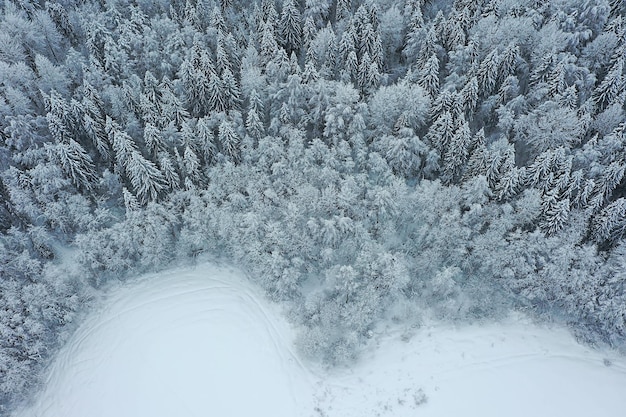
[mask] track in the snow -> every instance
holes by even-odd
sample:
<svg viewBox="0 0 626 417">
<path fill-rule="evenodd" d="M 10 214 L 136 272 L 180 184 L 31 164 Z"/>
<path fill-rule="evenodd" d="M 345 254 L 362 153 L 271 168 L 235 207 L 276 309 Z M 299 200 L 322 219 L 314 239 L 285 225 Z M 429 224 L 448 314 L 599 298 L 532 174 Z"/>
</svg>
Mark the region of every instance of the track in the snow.
<svg viewBox="0 0 626 417">
<path fill-rule="evenodd" d="M 90 316 L 60 353 L 51 367 L 46 390 L 38 397 L 37 402 L 24 416 L 51 417 L 113 417 L 206 416 L 209 409 L 214 416 L 233 416 L 266 415 L 291 417 L 299 416 L 304 404 L 311 402 L 307 379 L 303 377 L 302 366 L 292 350 L 292 342 L 285 333 L 286 324 L 275 311 L 265 311 L 272 306 L 261 301 L 261 295 L 238 274 L 223 268 L 205 266 L 199 269 L 177 270 L 162 274 L 143 277 L 139 281 L 113 292 L 102 309 Z"/>
<path fill-rule="evenodd" d="M 403 343 L 399 331 L 381 330 L 356 364 L 346 368 L 326 369 L 300 359 L 293 349 L 294 331 L 281 316 L 278 308 L 265 300 L 261 292 L 238 272 L 209 264 L 142 277 L 112 290 L 102 306 L 90 315 L 52 363 L 46 387 L 31 408 L 16 413 L 15 417 L 192 417 L 199 416 L 240 417 L 407 417 L 490 416 L 525 417 L 583 416 L 622 417 L 626 408 L 626 366 L 623 358 L 577 345 L 565 330 L 541 328 L 516 317 L 504 323 L 456 328 L 440 324 L 417 330 L 412 340 Z M 610 368 L 603 364 L 605 358 L 612 359 Z"/>
</svg>

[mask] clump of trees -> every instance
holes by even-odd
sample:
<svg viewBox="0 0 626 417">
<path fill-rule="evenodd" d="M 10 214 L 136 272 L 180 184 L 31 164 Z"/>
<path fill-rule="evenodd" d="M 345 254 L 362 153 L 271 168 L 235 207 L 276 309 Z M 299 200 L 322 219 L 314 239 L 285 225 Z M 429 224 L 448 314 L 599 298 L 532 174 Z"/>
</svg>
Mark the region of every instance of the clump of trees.
<svg viewBox="0 0 626 417">
<path fill-rule="evenodd" d="M 37 380 L 37 373 L 72 327 L 76 316 L 107 281 L 154 269 L 204 253 L 237 261 L 252 273 L 270 296 L 291 306 L 292 315 L 304 328 L 298 345 L 308 354 L 332 362 L 352 359 L 381 317 L 413 321 L 418 313 L 454 320 L 495 317 L 513 308 L 569 323 L 584 340 L 623 346 L 626 329 L 625 245 L 626 85 L 624 66 L 626 27 L 623 1 L 395 0 L 181 0 L 51 1 L 8 0 L 0 8 L 0 296 L 0 413 L 7 412 Z"/>
</svg>

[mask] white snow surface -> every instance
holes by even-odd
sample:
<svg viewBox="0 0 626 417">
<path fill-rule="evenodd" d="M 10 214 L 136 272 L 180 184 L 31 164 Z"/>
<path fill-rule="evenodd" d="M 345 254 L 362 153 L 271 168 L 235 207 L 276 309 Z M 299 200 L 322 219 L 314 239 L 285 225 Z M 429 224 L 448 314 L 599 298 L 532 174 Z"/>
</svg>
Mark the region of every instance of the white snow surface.
<svg viewBox="0 0 626 417">
<path fill-rule="evenodd" d="M 535 326 L 520 316 L 497 324 L 456 327 L 437 323 L 416 329 L 409 340 L 401 329 L 388 328 L 373 336 L 371 345 L 354 365 L 328 369 L 300 357 L 294 348 L 295 330 L 283 319 L 280 309 L 263 298 L 262 292 L 235 269 L 205 265 L 146 276 L 112 290 L 101 308 L 92 312 L 51 364 L 45 387 L 32 405 L 13 414 L 17 417 L 159 417 L 163 416 L 286 417 L 462 416 L 466 417 L 623 416 L 626 409 L 626 360 L 613 353 L 594 350 L 576 343 L 566 330 Z"/>
</svg>

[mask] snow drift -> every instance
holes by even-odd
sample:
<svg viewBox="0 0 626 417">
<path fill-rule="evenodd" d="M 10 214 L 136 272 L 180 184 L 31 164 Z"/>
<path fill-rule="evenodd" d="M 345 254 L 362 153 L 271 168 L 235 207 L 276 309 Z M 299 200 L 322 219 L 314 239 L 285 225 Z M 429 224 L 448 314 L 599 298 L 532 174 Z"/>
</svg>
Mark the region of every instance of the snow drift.
<svg viewBox="0 0 626 417">
<path fill-rule="evenodd" d="M 46 385 L 30 408 L 16 412 L 15 417 L 75 417 L 246 416 L 290 417 L 307 416 L 509 416 L 621 416 L 626 408 L 626 365 L 622 358 L 577 345 L 566 331 L 536 327 L 519 318 L 500 324 L 456 328 L 440 325 L 418 328 L 409 340 L 391 329 L 378 334 L 359 362 L 348 368 L 328 369 L 300 360 L 293 347 L 294 331 L 281 316 L 279 310 L 264 299 L 260 291 L 234 270 L 208 265 L 147 276 L 112 291 L 101 309 L 92 313 L 52 363 Z"/>
</svg>

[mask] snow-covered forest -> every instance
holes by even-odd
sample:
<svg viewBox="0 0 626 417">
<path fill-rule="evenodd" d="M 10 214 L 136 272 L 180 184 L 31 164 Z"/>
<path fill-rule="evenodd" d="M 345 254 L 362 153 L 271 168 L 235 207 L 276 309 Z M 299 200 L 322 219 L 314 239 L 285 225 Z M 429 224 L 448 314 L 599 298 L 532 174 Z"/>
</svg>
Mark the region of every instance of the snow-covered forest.
<svg viewBox="0 0 626 417">
<path fill-rule="evenodd" d="M 288 307 L 291 319 L 303 328 L 297 344 L 303 355 L 329 363 L 346 362 L 357 356 L 378 320 L 417 321 L 424 315 L 458 322 L 496 318 L 513 309 L 568 325 L 583 342 L 626 347 L 626 4 L 623 0 L 80 0 L 0 0 L 0 409 L 2 415 L 41 381 L 39 373 L 107 283 L 205 256 L 226 260 L 250 272 L 271 298 Z"/>
</svg>

